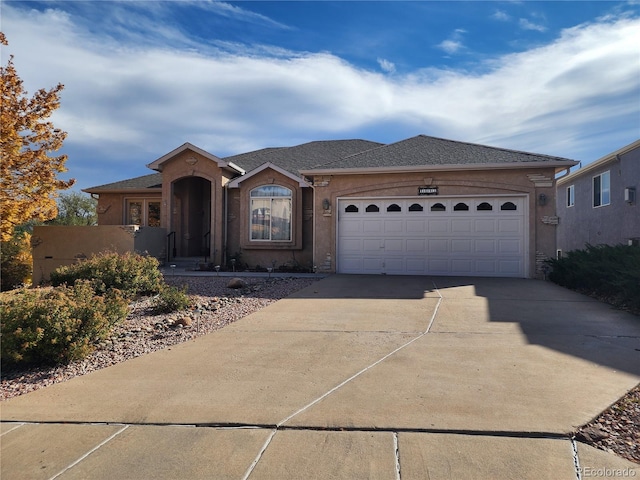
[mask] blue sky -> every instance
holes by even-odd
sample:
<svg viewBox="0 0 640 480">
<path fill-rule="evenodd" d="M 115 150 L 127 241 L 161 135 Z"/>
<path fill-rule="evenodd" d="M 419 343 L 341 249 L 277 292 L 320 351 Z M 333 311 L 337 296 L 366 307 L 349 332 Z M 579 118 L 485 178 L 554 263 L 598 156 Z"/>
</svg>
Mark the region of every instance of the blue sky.
<svg viewBox="0 0 640 480">
<path fill-rule="evenodd" d="M 0 5 L 1 28 L 11 43 L 1 51 L 4 65 L 10 53 L 29 93 L 63 83 L 62 105 L 52 120 L 68 133 L 63 152 L 69 155 L 67 177 L 77 178 L 76 190 L 149 173 L 145 165 L 188 141 L 220 157 L 266 147 L 293 145 L 313 140 L 359 138 L 388 143 L 422 134 L 566 157 L 587 163 L 637 140 L 640 135 L 640 4 L 636 2 L 559 1 L 451 2 L 326 1 L 248 2 L 176 1 L 79 1 L 25 2 L 4 0 Z"/>
</svg>

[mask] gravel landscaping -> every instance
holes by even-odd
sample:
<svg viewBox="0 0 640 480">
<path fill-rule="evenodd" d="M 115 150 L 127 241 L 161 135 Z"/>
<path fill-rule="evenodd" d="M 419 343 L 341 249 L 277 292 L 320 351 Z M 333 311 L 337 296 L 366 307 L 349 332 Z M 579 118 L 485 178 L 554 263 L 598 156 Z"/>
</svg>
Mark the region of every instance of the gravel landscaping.
<svg viewBox="0 0 640 480">
<path fill-rule="evenodd" d="M 228 289 L 229 277 L 192 277 L 168 276 L 165 281 L 170 285 L 179 286 L 188 285 L 188 294 L 193 300 L 193 308 L 184 312 L 155 315 L 151 313 L 152 298 L 142 298 L 132 303 L 127 319 L 115 329 L 111 337 L 99 345 L 95 352 L 82 361 L 63 366 L 14 371 L 3 371 L 0 387 L 0 400 L 5 400 L 100 369 L 213 332 L 250 314 L 315 282 L 315 278 L 243 278 L 247 286 L 237 289 Z M 615 453 L 635 463 L 640 463 L 640 384 L 591 422 L 577 430 L 575 436 L 577 440 L 603 450 Z"/>
</svg>

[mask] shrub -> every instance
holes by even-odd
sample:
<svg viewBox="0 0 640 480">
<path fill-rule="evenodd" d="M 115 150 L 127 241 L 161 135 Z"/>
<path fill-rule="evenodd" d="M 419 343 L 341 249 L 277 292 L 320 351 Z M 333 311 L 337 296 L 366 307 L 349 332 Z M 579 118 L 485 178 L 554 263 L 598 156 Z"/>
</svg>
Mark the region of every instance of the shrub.
<svg viewBox="0 0 640 480">
<path fill-rule="evenodd" d="M 155 314 L 164 313 L 169 313 L 188 309 L 191 305 L 191 301 L 187 294 L 187 285 L 180 289 L 172 286 L 164 285 L 157 296 L 153 300 L 153 310 Z"/>
<path fill-rule="evenodd" d="M 567 252 L 566 256 L 558 260 L 549 260 L 552 270 L 549 276 L 550 280 L 558 284 L 596 297 L 606 301 L 620 308 L 624 308 L 636 313 L 640 313 L 640 248 L 634 246 L 618 245 L 614 246 L 604 245 L 595 246 L 587 245 L 585 249 Z"/>
<path fill-rule="evenodd" d="M 31 236 L 28 232 L 21 231 L 17 231 L 10 240 L 1 244 L 0 252 L 1 264 L 0 268 L 2 273 L 1 277 L 1 290 L 4 291 L 17 288 L 31 281 L 32 269 L 32 259 L 30 242 Z"/>
<path fill-rule="evenodd" d="M 122 291 L 129 299 L 139 295 L 148 295 L 158 293 L 163 285 L 163 278 L 158 268 L 159 262 L 153 257 L 130 253 L 121 254 L 110 252 L 105 252 L 73 265 L 60 267 L 51 273 L 51 283 L 55 286 L 64 284 L 73 285 L 75 281 L 81 279 L 90 281 L 97 295 L 102 295 L 114 288 Z"/>
<path fill-rule="evenodd" d="M 24 290 L 4 295 L 0 304 L 0 314 L 2 335 L 0 339 L 1 357 L 4 365 L 21 364 L 57 364 L 82 359 L 92 351 L 96 342 L 107 337 L 115 325 L 126 317 L 128 310 L 128 304 L 119 291 L 114 289 L 103 296 L 95 296 L 91 282 L 79 280 L 71 287 L 64 286 L 56 288 Z"/>
</svg>

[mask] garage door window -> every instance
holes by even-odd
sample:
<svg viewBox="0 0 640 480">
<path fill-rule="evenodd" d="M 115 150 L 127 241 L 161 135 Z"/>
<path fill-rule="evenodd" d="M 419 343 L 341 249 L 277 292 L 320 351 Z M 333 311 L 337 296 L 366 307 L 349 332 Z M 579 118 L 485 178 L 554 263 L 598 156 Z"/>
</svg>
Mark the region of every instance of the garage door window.
<svg viewBox="0 0 640 480">
<path fill-rule="evenodd" d="M 482 202 L 477 206 L 477 210 L 480 211 L 492 211 L 493 209 L 492 205 L 487 202 Z"/>
<path fill-rule="evenodd" d="M 380 210 L 378 206 L 374 204 L 371 204 L 367 206 L 365 210 L 368 213 L 375 213 L 380 211 Z"/>
<path fill-rule="evenodd" d="M 408 210 L 410 211 L 408 212 L 422 212 L 423 210 L 423 206 L 419 204 L 415 203 L 411 205 L 410 205 Z"/>
<path fill-rule="evenodd" d="M 396 204 L 392 204 L 387 207 L 387 212 L 401 212 L 401 210 L 402 210 L 400 206 Z"/>
<path fill-rule="evenodd" d="M 433 213 L 434 212 L 446 211 L 446 207 L 441 203 L 437 203 L 433 205 L 432 205 L 430 209 Z"/>
<path fill-rule="evenodd" d="M 359 212 L 359 210 L 357 206 L 352 204 L 346 207 L 345 210 L 346 213 L 355 213 Z"/>
<path fill-rule="evenodd" d="M 250 193 L 251 202 L 250 235 L 251 240 L 266 241 L 291 241 L 291 219 L 292 191 L 287 188 L 275 185 L 268 185 L 253 189 Z"/>
<path fill-rule="evenodd" d="M 455 205 L 453 210 L 456 211 L 467 211 L 469 210 L 469 206 L 467 204 L 460 202 Z"/>
<path fill-rule="evenodd" d="M 506 202 L 501 205 L 501 210 L 504 211 L 513 211 L 517 210 L 517 206 L 512 202 Z"/>
</svg>

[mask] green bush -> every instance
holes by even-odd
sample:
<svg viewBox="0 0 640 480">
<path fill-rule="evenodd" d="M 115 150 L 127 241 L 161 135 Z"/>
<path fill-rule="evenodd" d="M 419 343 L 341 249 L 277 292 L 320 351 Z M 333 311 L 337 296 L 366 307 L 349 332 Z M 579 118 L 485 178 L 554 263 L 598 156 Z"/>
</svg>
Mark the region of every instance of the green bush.
<svg viewBox="0 0 640 480">
<path fill-rule="evenodd" d="M 114 288 L 122 291 L 129 299 L 139 295 L 149 295 L 158 293 L 163 285 L 163 278 L 158 268 L 159 262 L 153 257 L 130 253 L 120 254 L 109 252 L 105 252 L 73 265 L 60 267 L 51 273 L 51 283 L 55 286 L 66 284 L 73 285 L 75 281 L 81 279 L 90 281 L 96 293 L 102 295 Z"/>
<path fill-rule="evenodd" d="M 563 258 L 549 261 L 552 270 L 549 276 L 550 280 L 562 286 L 588 294 L 635 313 L 640 313 L 640 248 L 634 246 L 616 245 L 618 246 L 601 245 L 597 246 L 587 245 L 585 249 L 567 252 Z"/>
<path fill-rule="evenodd" d="M 24 289 L 11 294 L 4 294 L 0 303 L 1 332 L 0 344 L 3 366 L 21 364 L 34 365 L 66 363 L 83 358 L 93 350 L 96 343 L 109 335 L 115 325 L 124 319 L 128 312 L 128 304 L 119 291 L 112 288 L 105 296 L 95 296 L 91 282 L 80 280 L 71 287 L 64 286 L 55 288 L 39 289 Z"/>
<path fill-rule="evenodd" d="M 5 291 L 20 287 L 31 282 L 32 272 L 32 261 L 30 240 L 31 236 L 28 232 L 22 231 L 16 231 L 8 242 L 1 242 L 0 252 L 1 264 L 0 268 L 2 273 L 0 277 L 1 290 Z"/>
<path fill-rule="evenodd" d="M 153 300 L 153 310 L 155 314 L 164 313 L 169 313 L 188 309 L 191 305 L 191 301 L 187 294 L 187 285 L 180 289 L 172 286 L 164 285 L 157 296 Z"/>
</svg>

